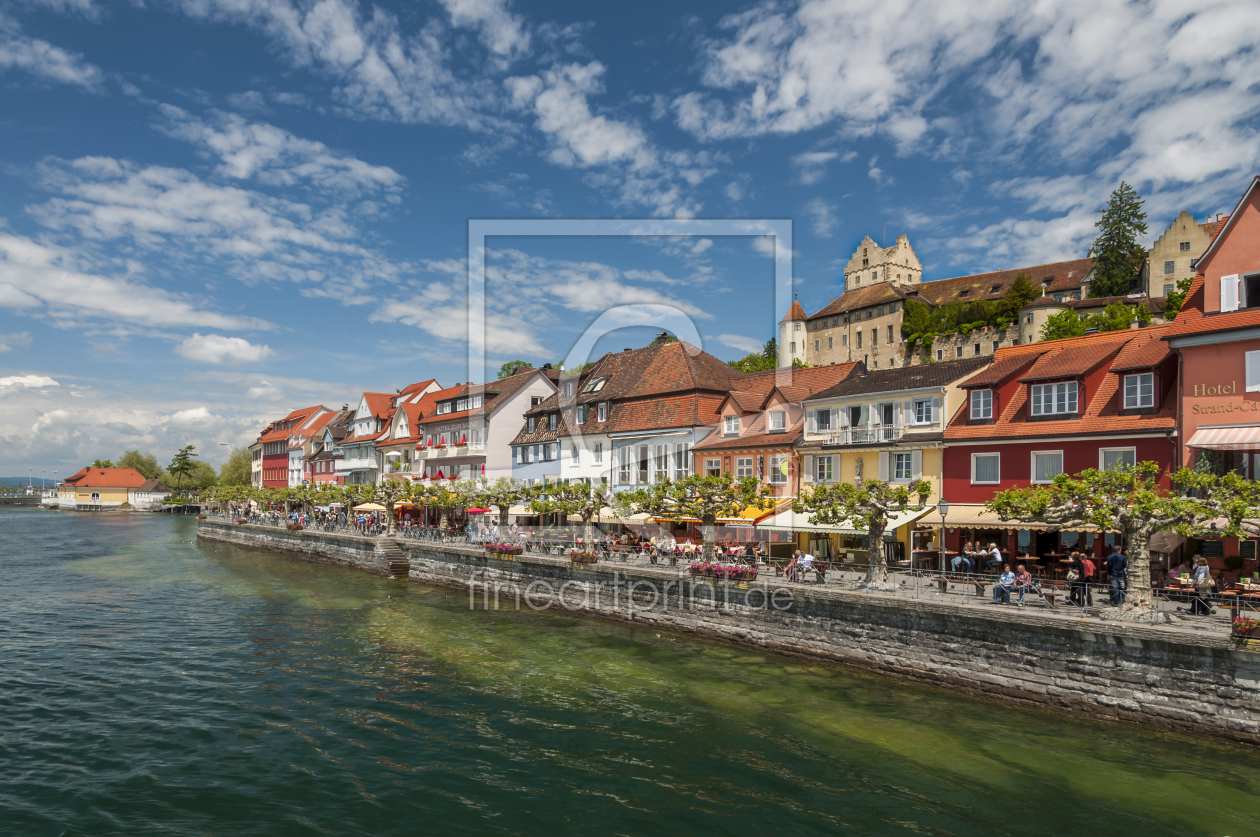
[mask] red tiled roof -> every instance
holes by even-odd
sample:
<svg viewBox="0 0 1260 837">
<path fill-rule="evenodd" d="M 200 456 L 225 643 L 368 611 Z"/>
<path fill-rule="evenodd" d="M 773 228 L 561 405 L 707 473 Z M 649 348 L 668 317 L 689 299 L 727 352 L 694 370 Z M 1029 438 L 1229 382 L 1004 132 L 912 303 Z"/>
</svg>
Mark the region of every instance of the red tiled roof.
<svg viewBox="0 0 1260 837">
<path fill-rule="evenodd" d="M 363 397 L 367 404 L 372 416 L 378 418 L 385 418 L 392 414 L 393 404 L 393 400 L 397 395 L 397 393 L 364 392 Z"/>
<path fill-rule="evenodd" d="M 1093 267 L 1093 259 L 1086 258 L 929 281 L 896 287 L 889 282 L 847 291 L 809 319 L 837 314 L 899 299 L 912 298 L 916 295 L 924 301 L 937 306 L 952 302 L 967 302 L 1001 298 L 1019 275 L 1026 274 L 1034 285 L 1040 288 L 1043 282 L 1050 282 L 1045 292 L 1052 293 L 1080 288 L 1084 279 Z"/>
<path fill-rule="evenodd" d="M 1115 357 L 1124 346 L 1124 342 L 1111 340 L 1097 340 L 1075 345 L 1060 347 L 1043 354 L 1026 374 L 1020 378 L 1020 382 L 1029 382 L 1080 377 L 1092 371 L 1102 363 Z"/>
<path fill-rule="evenodd" d="M 133 468 L 102 468 L 86 467 L 64 480 L 64 484 L 76 487 L 109 488 L 132 488 L 139 489 L 147 482 L 146 478 Z"/>
<path fill-rule="evenodd" d="M 1001 414 L 994 423 L 969 424 L 966 402 L 962 404 L 946 428 L 945 439 L 952 442 L 1000 438 L 1125 433 L 1171 432 L 1176 425 L 1177 397 L 1169 395 L 1155 414 L 1122 414 L 1118 392 L 1122 379 L 1120 374 L 1107 374 L 1101 378 L 1093 393 L 1086 392 L 1088 402 L 1080 416 L 1061 420 L 1030 420 L 1026 406 L 1029 386 L 1020 385 L 1007 403 L 1000 405 Z M 1064 371 L 1098 367 L 1102 361 L 1112 358 L 1109 370 L 1114 372 L 1133 367 L 1134 358 L 1149 359 L 1155 352 L 1149 345 L 1159 343 L 1170 326 L 1162 325 L 1140 329 L 1101 333 L 1086 336 L 999 349 L 995 366 L 1007 363 L 1007 372 L 1000 377 L 993 376 L 991 383 L 1010 378 L 1015 369 L 1008 363 L 1016 358 L 1026 361 L 1034 349 L 1041 351 L 1034 369 L 1054 371 L 1056 377 L 1072 376 L 1084 372 Z M 1038 374 L 1020 381 L 1046 378 Z"/>
<path fill-rule="evenodd" d="M 483 408 L 440 414 L 431 412 L 418 422 L 425 425 L 460 419 L 475 414 L 487 414 L 508 398 L 520 388 L 529 382 L 536 373 L 541 374 L 545 371 L 523 366 L 519 371 L 506 378 L 479 385 L 459 385 L 434 394 L 432 401 L 435 409 L 437 401 L 446 400 L 461 395 L 483 394 Z"/>
<path fill-rule="evenodd" d="M 1166 328 L 1144 342 L 1137 340 L 1130 341 L 1121 351 L 1110 366 L 1110 372 L 1117 372 L 1141 369 L 1149 369 L 1159 365 L 1171 356 L 1172 352 L 1167 342 L 1160 338 Z"/>
<path fill-rule="evenodd" d="M 804 398 L 840 383 L 857 373 L 859 364 L 854 361 L 823 366 L 769 371 L 748 374 L 739 379 L 737 386 L 740 390 L 760 393 L 767 398 L 777 386 L 789 402 L 798 402 Z M 777 382 L 782 372 L 788 372 L 792 383 L 779 388 Z"/>
<path fill-rule="evenodd" d="M 805 312 L 797 300 L 794 299 L 792 304 L 787 313 L 780 322 L 795 320 L 803 320 L 807 319 Z"/>
<path fill-rule="evenodd" d="M 767 415 L 763 412 L 755 418 L 746 431 L 738 436 L 726 436 L 719 432 L 713 433 L 693 446 L 693 450 L 702 451 L 743 449 L 765 447 L 781 447 L 790 448 L 801 437 L 803 430 L 803 416 L 784 432 L 769 433 L 766 429 Z"/>
<path fill-rule="evenodd" d="M 1046 343 L 1028 345 L 1023 352 L 1013 353 L 1004 357 L 997 357 L 989 367 L 975 376 L 960 384 L 960 388 L 966 389 L 993 386 L 999 384 L 1012 376 L 1021 372 L 1035 363 L 1048 348 Z"/>
</svg>

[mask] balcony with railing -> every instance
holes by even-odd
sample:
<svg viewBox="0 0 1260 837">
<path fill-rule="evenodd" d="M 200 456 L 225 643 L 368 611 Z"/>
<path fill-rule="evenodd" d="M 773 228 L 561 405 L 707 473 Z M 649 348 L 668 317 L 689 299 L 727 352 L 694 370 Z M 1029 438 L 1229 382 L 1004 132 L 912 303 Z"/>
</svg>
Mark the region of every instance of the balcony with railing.
<svg viewBox="0 0 1260 837">
<path fill-rule="evenodd" d="M 891 443 L 898 441 L 904 432 L 904 426 L 899 424 L 879 424 L 864 426 L 855 426 L 832 430 L 811 431 L 808 435 L 808 441 L 820 442 L 824 446 L 837 446 Z"/>
</svg>

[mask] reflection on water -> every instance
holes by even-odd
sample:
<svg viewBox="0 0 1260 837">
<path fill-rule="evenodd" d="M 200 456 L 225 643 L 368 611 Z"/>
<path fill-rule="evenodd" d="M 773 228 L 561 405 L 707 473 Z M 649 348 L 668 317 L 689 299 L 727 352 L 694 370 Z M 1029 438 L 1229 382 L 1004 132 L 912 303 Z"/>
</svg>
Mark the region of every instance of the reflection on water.
<svg viewBox="0 0 1260 837">
<path fill-rule="evenodd" d="M 0 568 L 6 593 L 0 628 L 6 664 L 0 674 L 0 802 L 6 834 L 338 834 L 797 834 L 1240 835 L 1257 833 L 1260 753 L 1203 739 L 1033 711 L 744 649 L 564 613 L 470 612 L 461 594 L 219 545 L 194 543 L 194 521 L 147 515 L 75 515 L 16 510 L 0 512 Z"/>
</svg>

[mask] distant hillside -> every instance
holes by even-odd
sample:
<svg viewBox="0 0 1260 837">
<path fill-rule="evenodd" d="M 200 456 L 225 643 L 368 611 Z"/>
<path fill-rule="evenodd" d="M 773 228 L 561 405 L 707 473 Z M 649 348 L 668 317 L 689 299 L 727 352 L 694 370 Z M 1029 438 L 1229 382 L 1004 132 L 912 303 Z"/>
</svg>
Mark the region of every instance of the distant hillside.
<svg viewBox="0 0 1260 837">
<path fill-rule="evenodd" d="M 26 486 L 28 483 L 28 476 L 23 476 L 19 477 L 0 477 L 0 486 Z M 32 484 L 37 487 L 40 485 L 40 475 L 35 475 L 32 480 Z M 53 484 L 52 476 L 49 474 L 46 484 L 49 485 Z"/>
</svg>

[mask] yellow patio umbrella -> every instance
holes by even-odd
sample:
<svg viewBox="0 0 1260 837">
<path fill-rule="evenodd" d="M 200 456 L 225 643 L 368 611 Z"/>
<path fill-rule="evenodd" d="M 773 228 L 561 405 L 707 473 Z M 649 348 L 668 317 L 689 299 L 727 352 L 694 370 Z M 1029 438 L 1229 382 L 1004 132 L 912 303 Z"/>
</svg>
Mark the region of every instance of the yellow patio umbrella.
<svg viewBox="0 0 1260 837">
<path fill-rule="evenodd" d="M 369 502 L 353 507 L 353 511 L 385 511 L 387 507 L 376 503 L 371 503 Z"/>
</svg>

